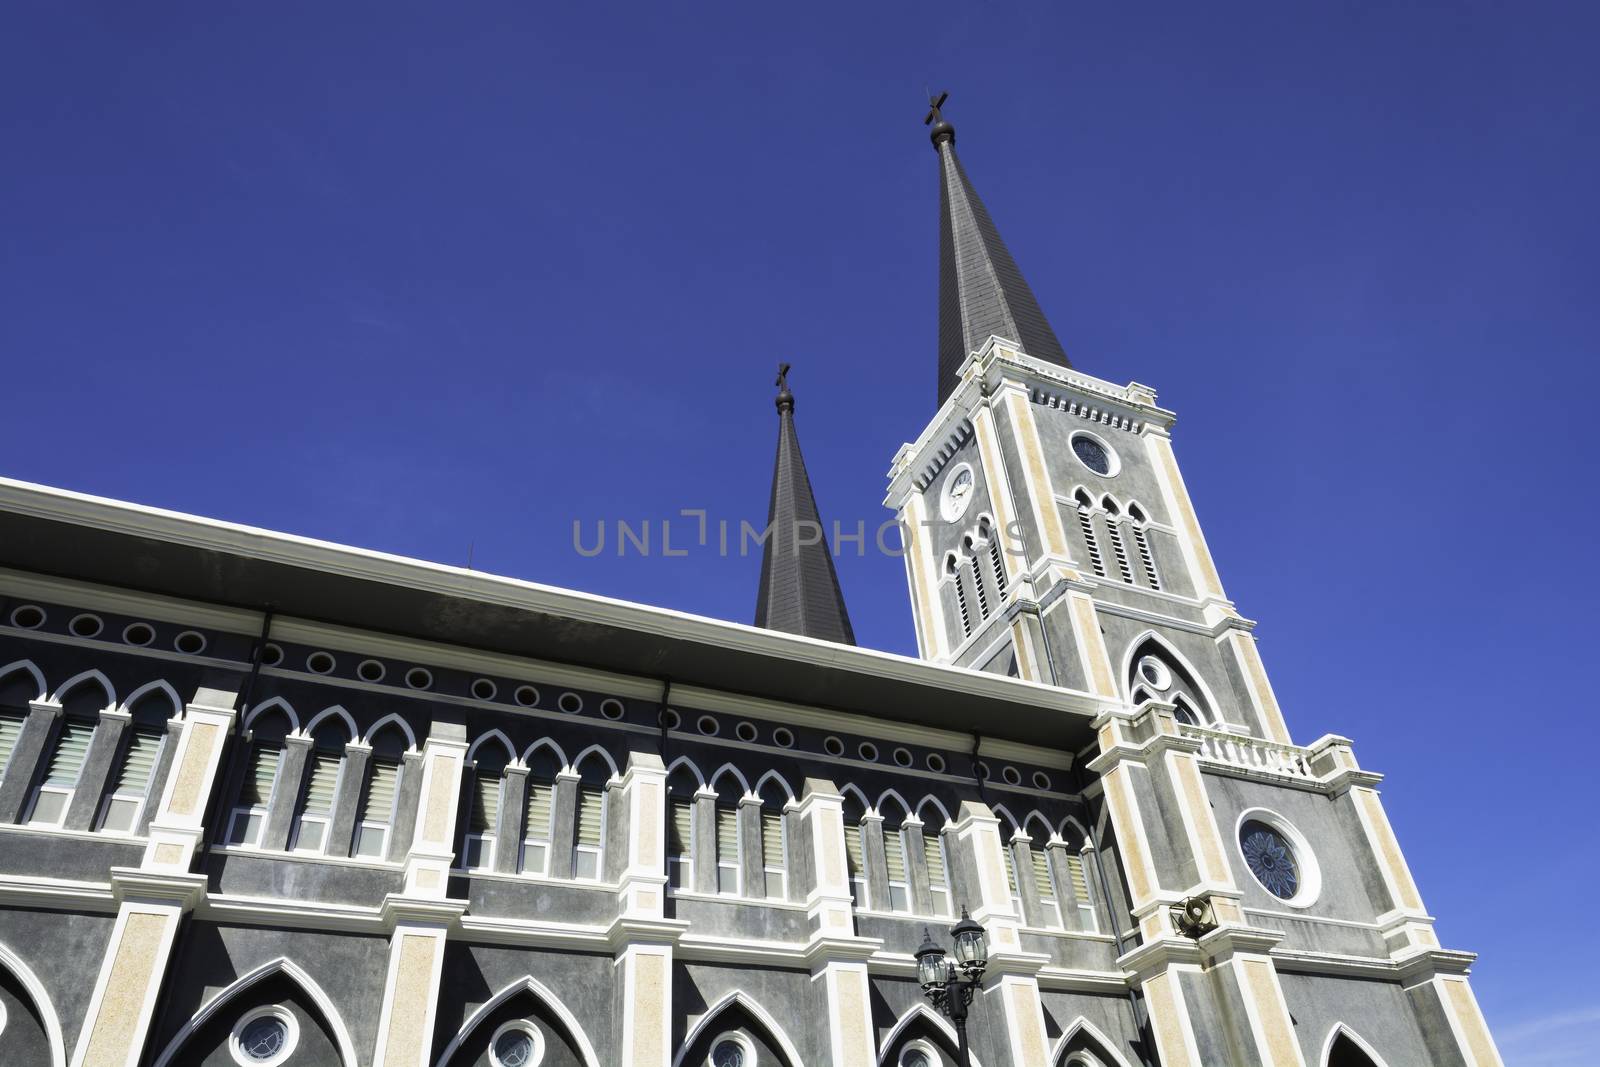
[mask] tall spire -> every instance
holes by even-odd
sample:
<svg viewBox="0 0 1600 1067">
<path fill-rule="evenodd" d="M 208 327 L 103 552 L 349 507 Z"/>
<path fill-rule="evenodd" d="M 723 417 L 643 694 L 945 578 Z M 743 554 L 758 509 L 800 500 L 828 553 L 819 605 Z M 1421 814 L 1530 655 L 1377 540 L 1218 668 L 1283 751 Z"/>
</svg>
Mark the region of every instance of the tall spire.
<svg viewBox="0 0 1600 1067">
<path fill-rule="evenodd" d="M 853 645 L 855 640 L 798 441 L 793 419 L 794 397 L 787 384 L 788 363 L 782 363 L 777 376 L 779 435 L 769 509 L 769 539 L 765 542 L 755 620 L 757 626 Z"/>
<path fill-rule="evenodd" d="M 960 163 L 955 150 L 955 130 L 940 111 L 948 93 L 931 99 L 926 124 L 931 125 L 931 139 L 941 161 L 938 400 L 941 405 L 957 387 L 959 369 L 968 355 L 994 334 L 1017 342 L 1029 356 L 1066 367 L 1071 366 L 1060 343 Z"/>
</svg>

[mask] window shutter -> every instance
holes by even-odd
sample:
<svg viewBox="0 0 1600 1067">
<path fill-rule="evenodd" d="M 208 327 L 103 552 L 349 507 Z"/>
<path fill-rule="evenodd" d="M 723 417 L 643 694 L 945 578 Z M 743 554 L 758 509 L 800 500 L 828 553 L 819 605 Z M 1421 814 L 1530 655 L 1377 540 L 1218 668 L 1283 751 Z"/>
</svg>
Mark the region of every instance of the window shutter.
<svg viewBox="0 0 1600 1067">
<path fill-rule="evenodd" d="M 264 807 L 269 805 L 281 756 L 281 749 L 259 746 L 252 751 L 251 761 L 241 793 L 241 805 L 247 807 Z"/>
<path fill-rule="evenodd" d="M 162 731 L 146 729 L 133 729 L 124 760 L 112 790 L 113 794 L 127 796 L 143 796 L 147 789 L 164 735 Z"/>
<path fill-rule="evenodd" d="M 674 856 L 681 857 L 689 856 L 691 851 L 692 817 L 693 808 L 692 801 L 674 798 L 671 802 L 671 815 L 669 853 Z"/>
<path fill-rule="evenodd" d="M 1040 900 L 1054 899 L 1056 895 L 1050 872 L 1047 853 L 1044 849 L 1032 849 L 1031 856 L 1035 888 Z"/>
<path fill-rule="evenodd" d="M 587 787 L 580 787 L 577 799 L 577 812 L 576 845 L 599 847 L 601 842 L 603 795 L 599 789 Z"/>
<path fill-rule="evenodd" d="M 3 772 L 8 764 L 17 739 L 20 733 L 24 717 L 10 713 L 0 713 L 0 772 Z"/>
<path fill-rule="evenodd" d="M 783 813 L 764 809 L 762 813 L 762 831 L 763 865 L 769 868 L 781 868 L 786 867 L 783 836 Z"/>
<path fill-rule="evenodd" d="M 389 761 L 373 760 L 362 808 L 361 821 L 386 823 L 391 820 L 394 807 L 399 769 L 399 765 Z"/>
<path fill-rule="evenodd" d="M 847 864 L 849 875 L 855 877 L 861 875 L 864 868 L 861 829 L 859 825 L 846 825 L 844 829 Z"/>
<path fill-rule="evenodd" d="M 49 765 L 45 780 L 47 784 L 66 787 L 75 786 L 79 777 L 89 744 L 94 732 L 94 724 L 69 720 L 63 726 L 57 746 Z"/>
<path fill-rule="evenodd" d="M 718 806 L 716 812 L 717 857 L 720 862 L 738 862 L 738 811 L 734 808 Z"/>
<path fill-rule="evenodd" d="M 554 786 L 552 782 L 536 779 L 531 777 L 527 781 L 527 797 L 524 833 L 524 840 L 548 841 L 550 837 L 553 803 Z"/>
<path fill-rule="evenodd" d="M 470 832 L 474 834 L 493 834 L 498 824 L 501 780 L 498 774 L 484 773 L 475 775 L 470 822 Z"/>
<path fill-rule="evenodd" d="M 1006 870 L 1008 888 L 1011 896 L 1020 896 L 1013 852 L 1011 845 L 1003 843 L 1002 848 Z"/>
<path fill-rule="evenodd" d="M 884 840 L 887 872 L 889 881 L 902 883 L 906 881 L 903 833 L 900 829 L 886 829 L 884 831 Z"/>
<path fill-rule="evenodd" d="M 929 832 L 925 827 L 923 841 L 924 857 L 931 889 L 940 890 L 946 888 L 946 877 L 941 834 Z"/>
<path fill-rule="evenodd" d="M 1089 900 L 1088 888 L 1081 856 L 1070 854 L 1066 856 L 1069 878 L 1079 905 L 1086 904 Z"/>
<path fill-rule="evenodd" d="M 342 758 L 332 753 L 312 753 L 303 811 L 312 815 L 327 815 L 333 806 Z"/>
</svg>

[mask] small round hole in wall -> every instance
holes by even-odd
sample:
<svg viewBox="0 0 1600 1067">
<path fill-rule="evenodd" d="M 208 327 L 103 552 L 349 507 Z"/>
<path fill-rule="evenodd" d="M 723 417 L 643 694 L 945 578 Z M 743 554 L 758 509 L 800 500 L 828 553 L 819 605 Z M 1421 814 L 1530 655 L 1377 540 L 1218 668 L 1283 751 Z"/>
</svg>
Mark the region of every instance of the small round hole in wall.
<svg viewBox="0 0 1600 1067">
<path fill-rule="evenodd" d="M 749 743 L 755 741 L 757 737 L 757 728 L 751 723 L 747 721 L 742 721 L 736 725 L 735 732 L 739 740 Z"/>
<path fill-rule="evenodd" d="M 829 755 L 836 756 L 841 756 L 844 751 L 844 744 L 840 739 L 834 736 L 829 736 L 824 739 L 823 744 L 824 749 Z"/>
<path fill-rule="evenodd" d="M 612 720 L 619 720 L 623 717 L 625 710 L 623 703 L 615 698 L 607 698 L 601 702 L 600 711 L 603 717 Z"/>
<path fill-rule="evenodd" d="M 937 773 L 941 773 L 945 771 L 946 767 L 946 763 L 942 755 L 935 753 L 930 753 L 926 759 L 926 764 L 929 769 Z"/>
<path fill-rule="evenodd" d="M 324 651 L 317 651 L 308 656 L 306 662 L 307 669 L 316 674 L 327 674 L 333 671 L 336 665 L 335 657 Z"/>
<path fill-rule="evenodd" d="M 710 736 L 715 736 L 719 733 L 720 727 L 716 719 L 710 716 L 702 716 L 697 719 L 696 726 L 697 730 L 702 734 Z"/>
<path fill-rule="evenodd" d="M 525 707 L 531 707 L 537 704 L 539 699 L 538 689 L 530 685 L 520 685 L 514 692 L 513 697 L 516 703 Z"/>
<path fill-rule="evenodd" d="M 189 655 L 196 655 L 204 651 L 207 645 L 206 638 L 201 634 L 192 630 L 181 632 L 174 640 L 174 646 L 179 652 Z"/>
<path fill-rule="evenodd" d="M 1050 777 L 1044 773 L 1035 771 L 1032 777 L 1032 781 L 1036 789 L 1048 791 L 1052 789 L 1052 783 Z"/>
<path fill-rule="evenodd" d="M 363 661 L 358 665 L 357 674 L 362 680 L 372 683 L 380 682 L 386 675 L 386 667 L 379 661 L 369 659 Z"/>
<path fill-rule="evenodd" d="M 568 714 L 576 714 L 582 711 L 583 705 L 583 700 L 578 694 L 570 691 L 562 693 L 558 701 L 559 710 Z"/>
<path fill-rule="evenodd" d="M 874 762 L 877 761 L 879 754 L 877 747 L 873 744 L 869 742 L 863 742 L 858 747 L 858 753 L 861 759 Z"/>
<path fill-rule="evenodd" d="M 262 649 L 261 661 L 264 666 L 273 667 L 281 664 L 284 658 L 283 649 L 278 645 L 269 643 Z"/>
<path fill-rule="evenodd" d="M 485 678 L 479 678 L 473 681 L 471 688 L 471 694 L 476 700 L 489 701 L 494 699 L 497 693 L 497 686 L 492 680 Z"/>
<path fill-rule="evenodd" d="M 1020 784 L 1021 780 L 1021 774 L 1015 767 L 1007 766 L 1002 769 L 1002 776 L 1006 783 L 1014 786 Z"/>
<path fill-rule="evenodd" d="M 150 625 L 142 622 L 130 624 L 123 632 L 122 638 L 125 643 L 137 646 L 146 646 L 152 643 L 155 637 L 155 631 Z"/>
<path fill-rule="evenodd" d="M 35 605 L 24 605 L 15 609 L 11 615 L 11 621 L 13 625 L 26 629 L 34 629 L 43 624 L 46 619 L 46 615 L 42 608 Z"/>
<path fill-rule="evenodd" d="M 989 766 L 984 762 L 980 761 L 975 764 L 976 777 L 981 780 L 988 780 L 991 776 L 991 772 Z"/>
<path fill-rule="evenodd" d="M 794 746 L 794 735 L 789 729 L 782 727 L 776 727 L 773 732 L 773 743 L 780 747 L 787 748 Z"/>
<path fill-rule="evenodd" d="M 432 685 L 433 677 L 429 671 L 420 667 L 412 667 L 405 676 L 405 681 L 408 687 L 420 690 L 428 689 Z"/>
<path fill-rule="evenodd" d="M 681 725 L 681 717 L 677 711 L 670 708 L 661 713 L 660 720 L 666 729 L 673 730 L 678 729 Z"/>
<path fill-rule="evenodd" d="M 912 755 L 909 750 L 902 747 L 894 749 L 892 755 L 894 762 L 901 767 L 907 767 L 911 766 L 913 759 Z"/>
<path fill-rule="evenodd" d="M 97 636 L 103 629 L 103 622 L 99 617 L 92 614 L 80 614 L 71 619 L 69 623 L 69 631 L 75 636 L 82 638 L 91 638 Z"/>
</svg>

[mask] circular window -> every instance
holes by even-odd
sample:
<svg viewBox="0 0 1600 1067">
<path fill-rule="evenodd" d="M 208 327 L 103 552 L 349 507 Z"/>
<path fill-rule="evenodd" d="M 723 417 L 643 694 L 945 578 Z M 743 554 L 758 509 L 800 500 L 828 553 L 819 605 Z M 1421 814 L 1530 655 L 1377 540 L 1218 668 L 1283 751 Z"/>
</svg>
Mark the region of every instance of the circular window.
<svg viewBox="0 0 1600 1067">
<path fill-rule="evenodd" d="M 278 645 L 269 643 L 262 649 L 261 660 L 262 664 L 269 667 L 276 666 L 284 660 L 284 650 Z"/>
<path fill-rule="evenodd" d="M 294 1050 L 298 1035 L 298 1024 L 294 1015 L 285 1008 L 273 1006 L 258 1010 L 242 1018 L 230 1035 L 230 1051 L 235 1061 L 245 1067 L 270 1067 L 284 1062 Z"/>
<path fill-rule="evenodd" d="M 1032 776 L 1032 780 L 1034 787 L 1040 790 L 1048 791 L 1053 787 L 1050 778 L 1045 773 L 1036 771 Z"/>
<path fill-rule="evenodd" d="M 473 681 L 471 688 L 471 694 L 476 699 L 484 701 L 493 700 L 497 693 L 497 686 L 492 680 L 485 678 L 478 678 Z"/>
<path fill-rule="evenodd" d="M 609 698 L 601 702 L 600 711 L 605 718 L 613 720 L 619 720 L 623 717 L 625 709 L 622 702 L 614 698 Z"/>
<path fill-rule="evenodd" d="M 774 743 L 780 747 L 787 748 L 792 747 L 794 743 L 794 734 L 788 729 L 783 727 L 779 727 L 774 729 L 772 737 Z"/>
<path fill-rule="evenodd" d="M 1120 464 L 1115 453 L 1101 438 L 1081 430 L 1071 438 L 1071 448 L 1077 459 L 1086 467 L 1095 474 L 1108 477 L 1116 474 Z"/>
<path fill-rule="evenodd" d="M 195 655 L 204 651 L 207 643 L 205 637 L 200 633 L 191 630 L 182 632 L 175 638 L 174 646 L 179 652 L 190 655 Z"/>
<path fill-rule="evenodd" d="M 405 677 L 405 681 L 408 687 L 420 690 L 429 688 L 433 680 L 431 673 L 424 668 L 414 667 L 408 671 Z"/>
<path fill-rule="evenodd" d="M 134 623 L 125 628 L 122 637 L 125 642 L 131 645 L 144 646 L 151 644 L 155 637 L 154 629 L 150 625 L 143 623 Z"/>
<path fill-rule="evenodd" d="M 824 739 L 823 744 L 824 749 L 829 755 L 836 756 L 841 756 L 844 751 L 844 743 L 838 738 L 833 736 L 829 736 Z"/>
<path fill-rule="evenodd" d="M 13 625 L 26 629 L 33 629 L 42 625 L 46 618 L 45 612 L 36 605 L 24 605 L 15 609 L 11 615 L 11 621 Z"/>
<path fill-rule="evenodd" d="M 515 690 L 513 695 L 516 703 L 522 706 L 529 707 L 534 706 L 539 701 L 539 694 L 536 688 L 530 685 L 522 685 Z"/>
<path fill-rule="evenodd" d="M 941 493 L 940 513 L 943 518 L 951 522 L 960 519 L 970 505 L 974 487 L 974 474 L 970 464 L 961 464 L 947 478 Z"/>
<path fill-rule="evenodd" d="M 321 674 L 328 674 L 334 669 L 336 662 L 329 653 L 319 651 L 311 654 L 306 661 L 307 668 L 314 673 Z"/>
<path fill-rule="evenodd" d="M 757 728 L 751 723 L 746 720 L 737 724 L 736 729 L 736 736 L 742 741 L 749 743 L 755 741 L 757 737 Z"/>
<path fill-rule="evenodd" d="M 901 767 L 907 767 L 911 766 L 913 759 L 912 755 L 909 750 L 902 747 L 894 749 L 892 755 L 894 762 Z"/>
<path fill-rule="evenodd" d="M 73 618 L 69 624 L 69 630 L 73 635 L 83 638 L 91 638 L 97 636 L 103 628 L 103 621 L 97 616 L 90 614 L 82 614 Z"/>
<path fill-rule="evenodd" d="M 720 728 L 718 723 L 712 716 L 701 716 L 696 723 L 697 730 L 702 734 L 710 736 L 714 736 L 718 734 Z"/>
<path fill-rule="evenodd" d="M 660 714 L 660 721 L 668 730 L 678 729 L 681 725 L 681 717 L 677 711 L 669 708 Z"/>
<path fill-rule="evenodd" d="M 1258 809 L 1244 813 L 1240 820 L 1237 833 L 1240 852 L 1251 875 L 1267 892 L 1293 906 L 1304 907 L 1314 900 L 1320 888 L 1319 876 L 1309 847 L 1297 830 L 1276 814 Z"/>
<path fill-rule="evenodd" d="M 1158 659 L 1152 656 L 1145 656 L 1140 659 L 1137 668 L 1138 674 L 1142 680 L 1156 690 L 1165 692 L 1172 686 L 1172 676 L 1166 665 Z"/>
<path fill-rule="evenodd" d="M 946 768 L 946 763 L 942 755 L 935 753 L 930 753 L 926 759 L 927 768 L 937 773 L 942 773 Z"/>
<path fill-rule="evenodd" d="M 490 1043 L 490 1059 L 494 1067 L 533 1067 L 541 1061 L 543 1052 L 543 1039 L 539 1032 L 527 1022 L 517 1021 L 506 1024 L 496 1031 Z"/>
<path fill-rule="evenodd" d="M 754 1049 L 743 1035 L 730 1033 L 718 1037 L 711 1045 L 712 1051 L 706 1063 L 708 1067 L 757 1067 Z"/>
<path fill-rule="evenodd" d="M 899 1060 L 899 1067 L 935 1067 L 935 1062 L 923 1047 L 913 1046 L 906 1049 L 902 1054 Z"/>
<path fill-rule="evenodd" d="M 583 709 L 583 700 L 579 695 L 573 692 L 563 692 L 558 701 L 559 710 L 568 714 L 577 714 Z"/>
<path fill-rule="evenodd" d="M 1020 784 L 1021 778 L 1020 772 L 1014 766 L 1005 766 L 1002 770 L 1002 776 L 1005 782 L 1014 786 Z"/>
<path fill-rule="evenodd" d="M 386 667 L 378 661 L 369 659 L 359 663 L 357 670 L 358 676 L 365 681 L 375 683 L 381 681 L 386 673 Z"/>
<path fill-rule="evenodd" d="M 991 776 L 991 771 L 986 762 L 980 761 L 975 764 L 975 773 L 977 778 L 983 780 L 988 780 Z"/>
<path fill-rule="evenodd" d="M 858 748 L 858 753 L 863 760 L 871 761 L 875 762 L 878 758 L 879 753 L 875 745 L 868 742 L 862 742 Z"/>
</svg>

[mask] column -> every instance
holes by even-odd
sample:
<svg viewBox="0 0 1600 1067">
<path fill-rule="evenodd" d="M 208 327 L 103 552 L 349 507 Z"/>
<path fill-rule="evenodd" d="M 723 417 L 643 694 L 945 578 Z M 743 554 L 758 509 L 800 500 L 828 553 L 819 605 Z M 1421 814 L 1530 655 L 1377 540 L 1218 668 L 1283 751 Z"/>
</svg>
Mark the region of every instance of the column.
<svg viewBox="0 0 1600 1067">
<path fill-rule="evenodd" d="M 206 829 L 203 820 L 235 718 L 236 691 L 231 681 L 201 686 L 184 710 L 171 769 L 150 823 L 148 844 L 140 868 L 112 868 L 111 882 L 120 906 L 71 1061 L 72 1067 L 134 1067 L 143 1048 L 181 915 L 205 895 L 205 876 L 190 872 L 194 853 Z"/>
<path fill-rule="evenodd" d="M 804 886 L 809 931 L 807 954 L 813 986 L 819 997 L 819 1016 L 829 1028 L 829 1067 L 876 1067 L 875 1032 L 872 1025 L 867 960 L 883 941 L 855 936 L 852 904 L 844 844 L 843 799 L 831 781 L 810 777 L 804 783 L 796 812 L 797 846 L 790 849 L 791 876 Z"/>
<path fill-rule="evenodd" d="M 347 857 L 351 854 L 355 824 L 367 775 L 372 750 L 370 746 L 357 741 L 346 744 L 343 768 L 331 811 L 329 832 L 324 851 L 330 856 Z"/>
<path fill-rule="evenodd" d="M 918 915 L 926 915 L 934 913 L 926 858 L 923 823 L 913 815 L 904 821 L 902 827 L 905 844 L 905 861 L 907 876 L 914 908 Z"/>
<path fill-rule="evenodd" d="M 493 870 L 500 873 L 513 873 L 518 869 L 526 815 L 528 768 L 519 761 L 508 765 L 504 771 L 500 811 L 496 833 Z"/>
<path fill-rule="evenodd" d="M 1286 723 L 1266 674 L 1254 636 L 1244 628 L 1248 624 L 1237 620 L 1217 640 L 1225 648 L 1224 655 L 1234 658 L 1263 736 L 1283 744 L 1292 744 Z"/>
<path fill-rule="evenodd" d="M 1205 604 L 1207 622 L 1212 625 L 1237 614 L 1224 594 L 1221 581 L 1203 534 L 1192 502 L 1179 470 L 1168 433 L 1162 428 L 1147 422 L 1142 434 L 1162 495 L 1163 502 L 1178 533 L 1178 540 L 1198 598 Z"/>
<path fill-rule="evenodd" d="M 108 780 L 115 768 L 122 747 L 123 737 L 131 720 L 131 713 L 110 709 L 100 712 L 100 720 L 91 738 L 79 777 L 65 815 L 64 829 L 86 831 L 93 829 L 93 823 Z"/>
<path fill-rule="evenodd" d="M 312 741 L 308 735 L 294 733 L 286 737 L 277 782 L 274 789 L 261 840 L 261 848 L 268 850 L 283 850 L 289 847 L 289 840 L 296 810 L 302 789 L 306 767 L 312 747 Z"/>
<path fill-rule="evenodd" d="M 551 878 L 569 878 L 573 877 L 578 793 L 581 777 L 567 768 L 557 773 L 554 783 L 552 806 L 552 823 L 549 870 Z"/>
<path fill-rule="evenodd" d="M 748 794 L 740 799 L 738 810 L 738 823 L 741 847 L 740 854 L 742 895 L 746 897 L 759 898 L 766 896 L 762 830 L 762 804 L 760 798 L 754 794 Z"/>
<path fill-rule="evenodd" d="M 449 926 L 465 911 L 465 902 L 447 899 L 448 876 L 455 855 L 455 838 L 467 744 L 464 724 L 435 719 L 421 756 L 421 787 L 413 841 L 407 855 L 403 891 L 386 898 L 383 913 L 392 930 L 384 994 L 379 1020 L 374 1067 L 428 1067 L 437 1005 L 437 994 Z"/>
<path fill-rule="evenodd" d="M 422 752 L 412 748 L 403 755 L 397 791 L 395 819 L 390 835 L 386 855 L 390 863 L 404 860 L 409 853 L 413 841 L 418 811 L 424 767 Z"/>
<path fill-rule="evenodd" d="M 62 705 L 49 701 L 30 701 L 29 712 L 20 730 L 0 785 L 0 822 L 15 823 L 19 821 L 25 808 L 38 765 L 62 713 Z"/>
<path fill-rule="evenodd" d="M 880 911 L 891 911 L 887 871 L 887 862 L 882 815 L 872 810 L 864 816 L 860 823 L 864 866 L 867 884 L 868 905 L 870 909 Z"/>
<path fill-rule="evenodd" d="M 691 843 L 692 857 L 693 889 L 697 893 L 715 894 L 718 888 L 716 806 L 717 794 L 704 787 L 695 792 L 693 799 Z"/>
</svg>

